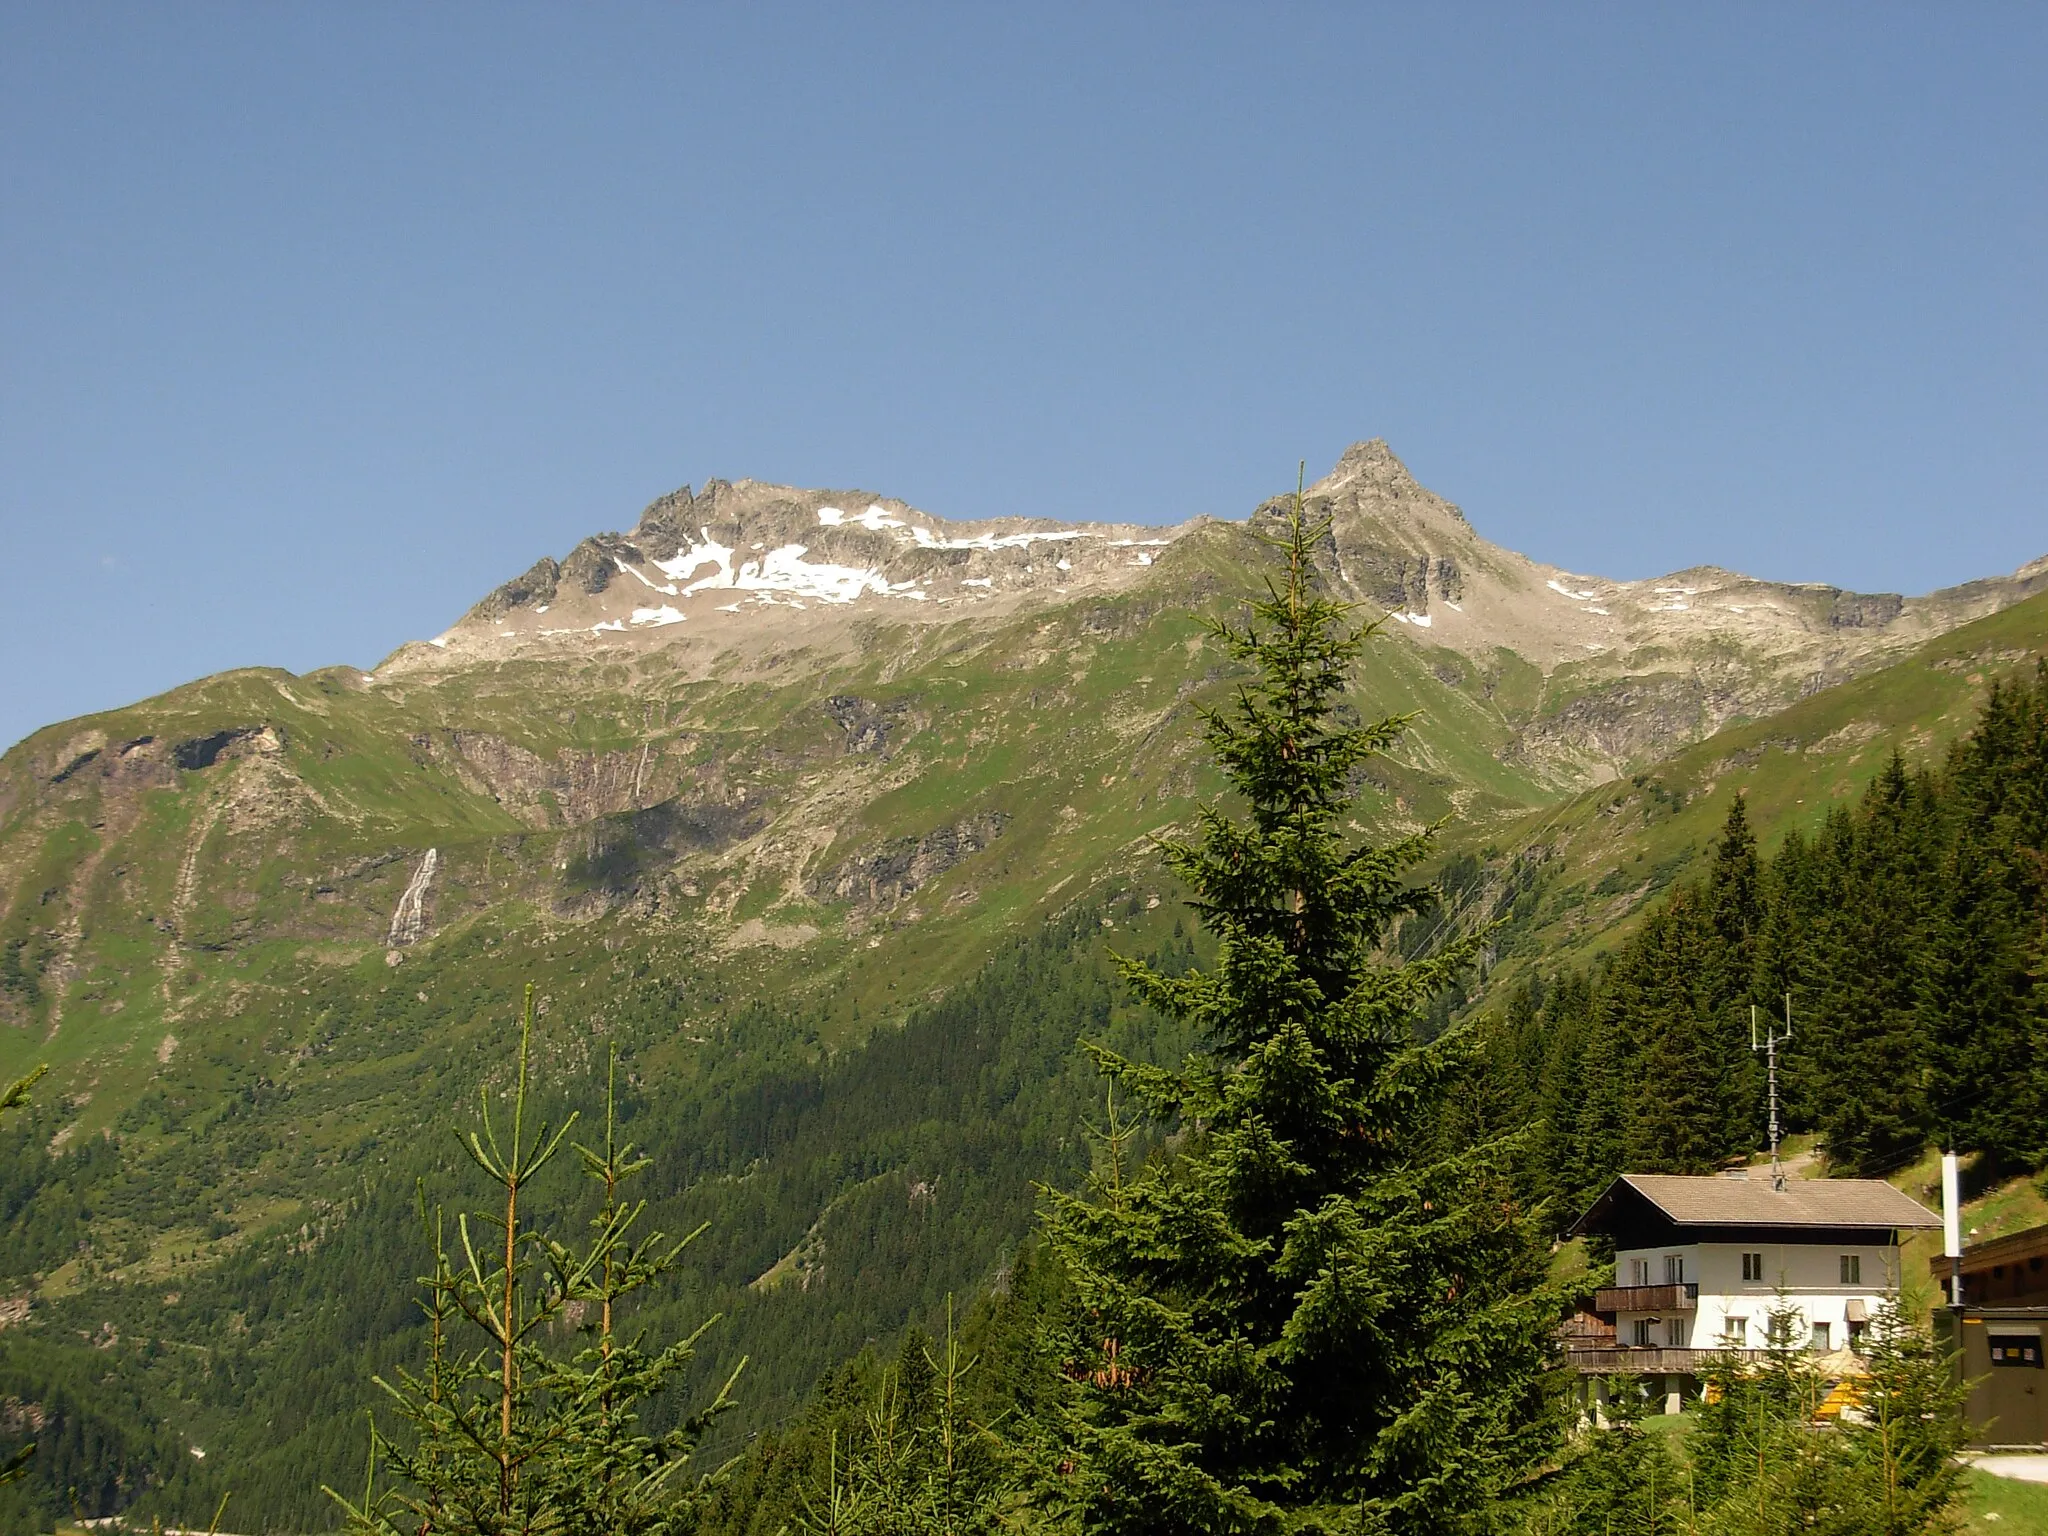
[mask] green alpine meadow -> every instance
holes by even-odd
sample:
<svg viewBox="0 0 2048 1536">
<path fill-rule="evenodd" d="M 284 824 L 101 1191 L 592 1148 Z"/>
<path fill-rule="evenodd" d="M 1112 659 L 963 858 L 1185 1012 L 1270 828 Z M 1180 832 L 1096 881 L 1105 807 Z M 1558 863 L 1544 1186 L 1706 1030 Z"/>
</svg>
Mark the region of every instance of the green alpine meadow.
<svg viewBox="0 0 2048 1536">
<path fill-rule="evenodd" d="M 86 1528 L 407 1536 L 745 1536 L 1011 1532 L 1373 1536 L 1952 1531 L 1979 1499 L 1957 1453 L 1990 1442 L 1936 1269 L 1946 1152 L 1971 1245 L 2048 1223 L 2048 561 L 1921 596 L 1759 580 L 1712 566 L 1617 582 L 1500 548 L 1374 439 L 1235 519 L 950 521 L 876 493 L 712 480 L 534 564 L 372 670 L 237 670 L 33 733 L 0 760 L 0 1536 Z M 1847 1306 L 1823 1319 L 1744 1199 L 1842 1200 L 1806 1218 Z M 1706 1331 L 1711 1245 L 1740 1249 L 1751 1300 Z"/>
</svg>

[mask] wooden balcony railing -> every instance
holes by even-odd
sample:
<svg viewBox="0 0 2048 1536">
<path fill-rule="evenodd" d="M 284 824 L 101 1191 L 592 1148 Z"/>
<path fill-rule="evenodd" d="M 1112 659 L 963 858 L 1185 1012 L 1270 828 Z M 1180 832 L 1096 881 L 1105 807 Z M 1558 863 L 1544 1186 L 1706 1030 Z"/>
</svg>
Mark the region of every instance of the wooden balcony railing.
<svg viewBox="0 0 2048 1536">
<path fill-rule="evenodd" d="M 1769 1358 L 1771 1351 L 1755 1349 L 1709 1349 L 1651 1346 L 1605 1348 L 1571 1348 L 1567 1350 L 1568 1361 L 1575 1372 L 1588 1375 L 1675 1374 L 1701 1374 L 1714 1363 L 1732 1360 L 1754 1361 Z"/>
<path fill-rule="evenodd" d="M 1697 1310 L 1698 1285 L 1693 1283 L 1645 1286 L 1612 1287 L 1600 1289 L 1595 1293 L 1594 1310 L 1601 1313 L 1627 1312 L 1635 1313 L 1690 1312 Z"/>
</svg>

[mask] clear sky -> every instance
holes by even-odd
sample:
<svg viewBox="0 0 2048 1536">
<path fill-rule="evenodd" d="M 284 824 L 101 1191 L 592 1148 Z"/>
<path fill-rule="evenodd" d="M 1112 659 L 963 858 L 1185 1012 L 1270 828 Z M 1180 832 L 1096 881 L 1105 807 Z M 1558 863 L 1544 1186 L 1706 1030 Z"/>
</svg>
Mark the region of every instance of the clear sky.
<svg viewBox="0 0 2048 1536">
<path fill-rule="evenodd" d="M 2048 553 L 2041 459 L 2048 431 L 2048 5 L 1000 5 L 2 4 L 0 26 L 0 741 L 233 664 L 372 664 L 404 639 L 435 633 L 495 583 L 682 483 L 743 476 L 888 493 L 952 518 L 1016 513 L 1161 521 L 1230 515 L 1376 434 L 1495 540 L 1587 573 L 1630 578 L 1709 561 L 1768 576 L 1914 593 Z"/>
</svg>

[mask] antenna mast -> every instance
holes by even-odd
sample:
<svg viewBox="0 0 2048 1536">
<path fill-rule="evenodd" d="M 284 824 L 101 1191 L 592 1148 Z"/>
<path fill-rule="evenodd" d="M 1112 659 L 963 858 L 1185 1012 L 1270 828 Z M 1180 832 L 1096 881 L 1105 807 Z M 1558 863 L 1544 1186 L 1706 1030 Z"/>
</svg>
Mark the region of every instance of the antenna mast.
<svg viewBox="0 0 2048 1536">
<path fill-rule="evenodd" d="M 1759 1009 L 1751 1004 L 1752 1050 L 1764 1049 L 1767 1059 L 1768 1102 L 1772 1180 L 1774 1191 L 1783 1192 L 1785 1180 L 1779 1154 L 1781 1129 L 1779 1111 L 1777 1064 L 1777 1047 L 1793 1038 L 1790 992 L 1784 995 L 1785 1012 L 1782 1035 L 1776 1020 L 1759 1030 Z"/>
</svg>

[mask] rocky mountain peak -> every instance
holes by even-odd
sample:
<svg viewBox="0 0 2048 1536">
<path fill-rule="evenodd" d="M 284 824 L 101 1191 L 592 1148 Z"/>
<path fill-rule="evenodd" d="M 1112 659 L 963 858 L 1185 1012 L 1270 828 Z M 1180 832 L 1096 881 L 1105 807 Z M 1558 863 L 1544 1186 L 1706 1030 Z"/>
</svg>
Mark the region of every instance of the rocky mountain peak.
<svg viewBox="0 0 2048 1536">
<path fill-rule="evenodd" d="M 1352 444 L 1346 449 L 1330 472 L 1315 483 L 1311 490 L 1316 494 L 1333 495 L 1356 482 L 1386 494 L 1414 494 L 1423 491 L 1406 466 L 1382 437 Z"/>
<path fill-rule="evenodd" d="M 847 617 L 881 611 L 899 619 L 945 620 L 975 609 L 996 614 L 1124 589 L 1142 579 L 1166 548 L 1193 524 L 1169 528 L 1024 517 L 955 522 L 867 491 L 804 489 L 748 479 L 710 480 L 695 492 L 687 485 L 648 504 L 631 532 L 593 534 L 559 561 L 547 557 L 491 593 L 441 636 L 402 648 L 381 670 L 487 662 L 518 654 L 574 655 L 617 645 L 690 643 L 699 634 L 717 645 L 756 642 L 779 647 L 825 626 L 843 634 Z"/>
<path fill-rule="evenodd" d="M 995 621 L 1176 578 L 1169 548 L 1198 525 L 1159 528 L 1033 516 L 956 522 L 867 491 L 805 489 L 748 479 L 712 480 L 656 498 L 629 532 L 593 534 L 559 560 L 544 558 L 488 596 L 441 636 L 401 648 L 378 671 L 442 670 L 526 655 L 564 662 L 650 646 L 711 661 L 732 647 L 778 654 L 793 645 L 855 645 L 856 620 L 954 624 L 972 617 Z M 1312 515 L 1332 522 L 1323 557 L 1337 591 L 1383 611 L 1418 642 L 1483 661 L 1506 649 L 1540 669 L 1629 670 L 1632 657 L 1733 649 L 1826 676 L 1856 655 L 1911 643 L 2048 586 L 2048 571 L 2034 569 L 1921 599 L 1765 583 L 1713 568 L 1624 582 L 1545 565 L 1485 540 L 1454 505 L 1420 484 L 1383 438 L 1355 442 L 1307 492 Z M 1293 498 L 1280 495 L 1253 512 L 1255 525 L 1283 515 Z"/>
<path fill-rule="evenodd" d="M 1470 535 L 1470 525 L 1460 509 L 1420 484 L 1383 438 L 1351 444 L 1331 471 L 1309 488 L 1309 496 L 1328 499 L 1338 508 L 1365 513 L 1385 527 L 1427 532 L 1460 540 Z"/>
</svg>

